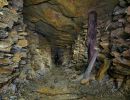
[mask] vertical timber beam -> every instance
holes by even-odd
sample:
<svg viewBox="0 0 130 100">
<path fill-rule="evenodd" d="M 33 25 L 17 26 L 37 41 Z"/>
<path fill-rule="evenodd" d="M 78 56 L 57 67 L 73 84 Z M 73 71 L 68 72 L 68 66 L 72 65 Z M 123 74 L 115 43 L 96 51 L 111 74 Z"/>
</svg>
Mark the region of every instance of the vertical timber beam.
<svg viewBox="0 0 130 100">
<path fill-rule="evenodd" d="M 96 40 L 97 28 L 96 30 L 97 24 L 97 15 L 96 11 L 91 11 L 88 16 L 88 62 L 89 64 L 95 52 Z"/>
<path fill-rule="evenodd" d="M 98 55 L 97 51 L 95 50 L 96 44 L 96 40 L 97 28 L 96 30 L 97 24 L 97 15 L 96 11 L 91 11 L 88 15 L 88 45 L 87 43 L 88 47 L 88 66 L 83 77 L 83 80 L 80 82 L 83 84 L 85 84 L 89 82 L 91 72 L 93 68 L 95 62 Z"/>
</svg>

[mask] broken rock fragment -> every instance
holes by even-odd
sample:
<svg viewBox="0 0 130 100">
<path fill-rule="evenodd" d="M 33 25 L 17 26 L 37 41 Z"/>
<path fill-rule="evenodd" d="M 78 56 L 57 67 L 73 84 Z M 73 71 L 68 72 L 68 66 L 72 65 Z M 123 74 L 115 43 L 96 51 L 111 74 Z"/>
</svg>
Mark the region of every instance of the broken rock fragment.
<svg viewBox="0 0 130 100">
<path fill-rule="evenodd" d="M 0 30 L 0 39 L 6 39 L 4 38 L 8 37 L 8 32 L 3 30 Z"/>
<path fill-rule="evenodd" d="M 28 45 L 28 41 L 25 39 L 21 40 L 19 40 L 17 45 L 20 47 L 27 47 Z"/>
<path fill-rule="evenodd" d="M 6 28 L 7 27 L 12 28 L 12 27 L 15 21 L 16 23 L 18 20 L 19 15 L 15 12 L 14 12 L 7 8 L 0 8 L 0 28 Z"/>
<path fill-rule="evenodd" d="M 0 0 L 0 8 L 4 7 L 5 5 L 9 5 L 8 4 L 7 0 Z"/>
</svg>

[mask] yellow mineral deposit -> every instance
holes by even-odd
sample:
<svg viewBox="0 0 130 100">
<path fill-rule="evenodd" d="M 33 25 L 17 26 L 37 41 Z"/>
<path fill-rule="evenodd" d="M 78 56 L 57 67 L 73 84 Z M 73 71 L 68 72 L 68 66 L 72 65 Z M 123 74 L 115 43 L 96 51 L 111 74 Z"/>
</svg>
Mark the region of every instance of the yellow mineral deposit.
<svg viewBox="0 0 130 100">
<path fill-rule="evenodd" d="M 0 8 L 4 7 L 4 6 L 8 5 L 8 4 L 7 0 L 0 0 Z"/>
</svg>

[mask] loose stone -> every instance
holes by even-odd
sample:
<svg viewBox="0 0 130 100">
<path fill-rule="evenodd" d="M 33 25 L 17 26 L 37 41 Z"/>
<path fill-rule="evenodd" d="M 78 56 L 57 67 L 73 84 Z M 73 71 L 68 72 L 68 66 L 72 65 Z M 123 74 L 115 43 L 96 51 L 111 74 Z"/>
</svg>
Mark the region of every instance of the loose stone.
<svg viewBox="0 0 130 100">
<path fill-rule="evenodd" d="M 8 32 L 4 31 L 5 30 L 0 30 L 0 39 L 4 39 L 8 37 Z"/>
<path fill-rule="evenodd" d="M 24 39 L 23 40 L 19 40 L 17 45 L 20 47 L 27 47 L 28 45 L 28 41 Z"/>
</svg>

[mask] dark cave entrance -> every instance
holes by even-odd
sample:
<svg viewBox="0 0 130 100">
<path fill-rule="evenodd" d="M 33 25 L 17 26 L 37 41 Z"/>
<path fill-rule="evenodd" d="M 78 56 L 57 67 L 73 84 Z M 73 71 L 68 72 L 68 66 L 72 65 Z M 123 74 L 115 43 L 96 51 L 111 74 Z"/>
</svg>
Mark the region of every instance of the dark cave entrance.
<svg viewBox="0 0 130 100">
<path fill-rule="evenodd" d="M 57 66 L 62 65 L 63 61 L 63 49 L 62 49 L 58 47 L 54 47 L 53 49 L 52 47 L 52 59 L 53 63 Z"/>
</svg>

